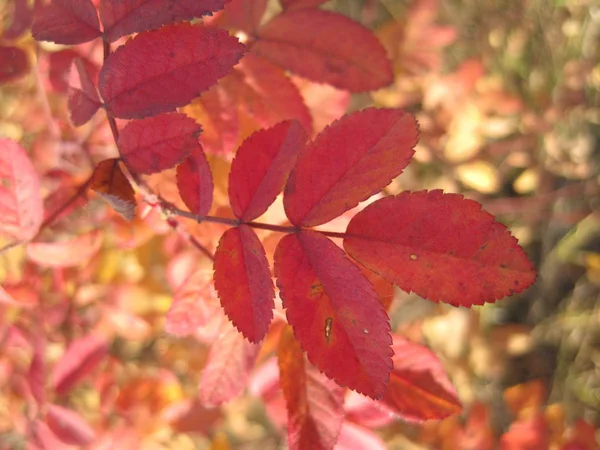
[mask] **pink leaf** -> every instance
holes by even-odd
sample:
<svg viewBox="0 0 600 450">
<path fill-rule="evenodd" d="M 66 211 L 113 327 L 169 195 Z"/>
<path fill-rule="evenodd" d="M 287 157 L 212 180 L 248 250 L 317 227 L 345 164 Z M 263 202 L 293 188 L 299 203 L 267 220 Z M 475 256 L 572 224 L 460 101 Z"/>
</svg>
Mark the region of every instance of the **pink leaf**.
<svg viewBox="0 0 600 450">
<path fill-rule="evenodd" d="M 100 17 L 104 28 L 104 32 L 107 40 L 112 42 L 125 35 L 156 29 L 162 26 L 201 17 L 223 8 L 223 4 L 230 0 L 178 0 L 174 1 L 154 0 L 100 0 Z"/>
<path fill-rule="evenodd" d="M 348 422 L 344 422 L 341 428 L 338 440 L 333 450 L 353 450 L 357 449 L 380 450 L 385 450 L 388 448 L 383 440 L 375 433 L 367 429 Z"/>
<path fill-rule="evenodd" d="M 37 234 L 43 219 L 43 206 L 41 195 L 39 178 L 25 150 L 14 141 L 7 139 L 0 139 L 0 233 L 5 234 L 19 241 L 26 241 L 31 239 Z"/>
<path fill-rule="evenodd" d="M 76 127 L 84 124 L 90 120 L 102 104 L 88 68 L 79 57 L 74 60 L 73 72 L 71 76 L 72 80 L 69 87 L 68 94 L 68 105 L 71 121 Z"/>
<path fill-rule="evenodd" d="M 75 445 L 86 445 L 91 443 L 95 438 L 95 432 L 85 420 L 76 412 L 57 405 L 49 405 L 47 413 L 47 424 L 60 440 L 68 444 Z"/>
<path fill-rule="evenodd" d="M 262 215 L 275 200 L 276 196 L 282 191 L 288 176 L 294 165 L 300 151 L 303 147 L 307 137 L 299 122 L 286 121 L 266 130 L 261 130 L 255 133 L 245 140 L 237 151 L 236 156 L 232 163 L 229 179 L 229 195 L 231 206 L 235 215 L 243 222 L 248 222 Z"/>
<path fill-rule="evenodd" d="M 213 199 L 213 180 L 211 170 L 205 155 L 200 146 L 177 167 L 177 185 L 181 198 L 190 211 L 200 217 L 207 215 L 210 210 Z"/>
<path fill-rule="evenodd" d="M 108 350 L 108 344 L 105 338 L 95 334 L 90 334 L 72 342 L 58 362 L 55 365 L 51 375 L 52 385 L 58 395 L 65 395 L 69 393 L 74 386 L 91 373 L 107 354 Z"/>
<path fill-rule="evenodd" d="M 68 241 L 59 241 L 50 243 L 40 242 L 32 242 L 27 245 L 27 257 L 39 265 L 46 267 L 73 267 L 88 263 L 91 258 L 97 253 L 101 246 L 103 238 L 103 232 L 100 230 L 96 230 L 89 233 L 77 237 Z"/>
<path fill-rule="evenodd" d="M 120 133 L 118 146 L 123 160 L 130 170 L 139 174 L 150 174 L 171 168 L 183 161 L 192 151 L 199 149 L 198 137 L 201 132 L 202 127 L 192 119 L 183 114 L 177 113 L 169 113 L 148 118 L 129 122 Z"/>
<path fill-rule="evenodd" d="M 96 9 L 91 0 L 54 0 L 38 11 L 36 12 L 35 19 L 32 29 L 33 36 L 36 40 L 49 41 L 55 42 L 60 44 L 71 45 L 83 43 L 98 37 L 102 34 Z"/>
<path fill-rule="evenodd" d="M 212 345 L 206 365 L 202 373 L 199 388 L 199 394 L 202 404 L 206 406 L 217 406 L 230 400 L 239 394 L 245 387 L 248 378 L 258 354 L 259 346 L 248 342 L 228 321 L 223 320 L 220 333 L 217 339 Z"/>
</svg>

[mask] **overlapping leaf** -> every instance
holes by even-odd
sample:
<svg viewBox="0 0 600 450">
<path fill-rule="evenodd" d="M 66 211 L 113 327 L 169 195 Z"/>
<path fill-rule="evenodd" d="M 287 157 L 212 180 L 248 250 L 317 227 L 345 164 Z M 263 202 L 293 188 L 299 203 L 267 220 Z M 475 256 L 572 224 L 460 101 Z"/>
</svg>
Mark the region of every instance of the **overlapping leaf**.
<svg viewBox="0 0 600 450">
<path fill-rule="evenodd" d="M 221 27 L 234 29 L 243 31 L 252 35 L 259 25 L 266 10 L 268 0 L 230 0 L 216 21 L 216 24 Z"/>
<path fill-rule="evenodd" d="M 493 216 L 481 209 L 481 205 L 456 194 L 445 194 L 438 190 L 429 192 L 404 193 L 376 201 L 357 214 L 348 225 L 344 246 L 347 252 L 360 263 L 408 292 L 412 291 L 427 299 L 463 306 L 478 305 L 523 291 L 535 281 L 536 274 L 525 253 L 505 226 L 495 221 Z"/>
<path fill-rule="evenodd" d="M 323 10 L 309 8 L 295 11 L 287 11 L 275 17 L 257 31 L 257 38 L 252 47 L 252 51 L 297 74 L 316 81 L 328 83 L 340 88 L 356 92 L 368 91 L 384 87 L 391 83 L 393 79 L 391 65 L 381 44 L 368 29 L 344 16 Z"/>
<path fill-rule="evenodd" d="M 32 239 L 37 233 L 43 220 L 43 207 L 40 188 L 40 180 L 25 150 L 17 143 L 9 139 L 0 139 L 0 233 L 19 241 L 26 241 Z"/>
<path fill-rule="evenodd" d="M 199 147 L 177 167 L 177 185 L 181 198 L 190 211 L 200 217 L 207 215 L 212 205 L 214 184 L 211 170 L 205 155 L 201 147 Z"/>
<path fill-rule="evenodd" d="M 76 412 L 58 405 L 50 404 L 47 410 L 47 422 L 49 427 L 60 440 L 68 444 L 82 446 L 90 444 L 95 438 L 96 434 L 89 424 Z"/>
<path fill-rule="evenodd" d="M 99 90 L 110 114 L 120 118 L 141 118 L 171 111 L 190 102 L 231 70 L 244 53 L 244 46 L 236 39 L 223 30 L 206 28 L 185 23 L 163 27 L 158 30 L 141 33 L 111 54 L 105 63 L 99 75 Z"/>
<path fill-rule="evenodd" d="M 113 158 L 102 161 L 97 165 L 92 176 L 90 188 L 96 192 L 106 201 L 111 205 L 113 209 L 123 216 L 126 219 L 131 221 L 134 216 L 136 202 L 134 190 L 120 168 L 118 159 Z"/>
<path fill-rule="evenodd" d="M 415 119 L 410 115 L 400 110 L 370 108 L 344 117 L 327 128 L 302 152 L 290 176 L 285 189 L 284 202 L 286 213 L 291 222 L 298 226 L 313 226 L 325 223 L 357 205 L 361 201 L 365 200 L 383 188 L 395 177 L 399 175 L 410 160 L 414 152 L 413 148 L 417 141 L 418 131 Z"/>
<path fill-rule="evenodd" d="M 60 44 L 71 45 L 83 43 L 98 37 L 102 34 L 96 9 L 91 0 L 54 0 L 36 12 L 32 30 L 33 36 L 36 40 L 51 41 Z"/>
<path fill-rule="evenodd" d="M 300 151 L 303 147 L 307 137 L 303 129 L 299 123 L 294 121 L 285 121 L 267 130 L 260 130 L 245 140 L 238 150 L 232 165 L 229 180 L 229 195 L 231 206 L 236 217 L 245 222 L 251 221 L 262 215 L 273 202 L 278 194 L 282 191 L 288 176 L 294 165 Z"/>
<path fill-rule="evenodd" d="M 216 406 L 228 401 L 238 395 L 245 388 L 250 372 L 253 367 L 258 354 L 259 346 L 248 342 L 227 320 L 223 320 L 219 336 L 212 346 L 199 383 L 199 398 L 204 406 Z"/>
<path fill-rule="evenodd" d="M 305 230 L 285 236 L 280 242 L 275 253 L 275 273 L 288 320 L 310 361 L 318 368 L 341 385 L 351 388 L 374 398 L 380 397 L 384 392 L 392 366 L 390 345 L 391 341 L 389 320 L 371 284 L 360 271 L 331 240 L 315 231 Z"/>
<path fill-rule="evenodd" d="M 394 342 L 392 348 L 394 352 L 393 362 L 394 367 L 382 401 L 403 418 L 410 421 L 421 421 L 433 419 L 439 420 L 451 415 L 460 413 L 462 407 L 459 399 L 439 360 L 429 349 L 399 336 L 394 336 Z"/>
<path fill-rule="evenodd" d="M 315 369 L 305 358 L 300 345 L 295 339 L 289 326 L 282 334 L 278 350 L 278 357 L 280 372 L 280 382 L 286 401 L 288 413 L 288 445 L 291 450 L 307 450 L 332 449 L 336 442 L 344 416 L 343 404 L 344 400 L 344 390 Z"/>
<path fill-rule="evenodd" d="M 241 225 L 225 232 L 222 236 L 215 254 L 214 271 L 214 283 L 223 307 L 227 315 L 234 325 L 249 341 L 257 343 L 261 341 L 266 334 L 273 315 L 272 311 L 274 307 L 274 290 L 269 267 L 265 252 L 258 237 L 248 225 Z"/>
<path fill-rule="evenodd" d="M 222 9 L 224 4 L 230 0 L 179 0 L 175 1 L 153 0 L 101 0 L 99 6 L 100 18 L 104 28 L 104 34 L 107 40 L 111 42 L 122 36 L 158 28 L 162 26 L 192 19 L 203 16 Z"/>
<path fill-rule="evenodd" d="M 85 65 L 81 59 L 77 58 L 74 61 L 68 93 L 68 105 L 71 121 L 76 127 L 84 124 L 90 120 L 102 105 L 88 66 Z"/>
<path fill-rule="evenodd" d="M 159 172 L 173 167 L 182 161 L 195 150 L 199 149 L 198 137 L 201 131 L 201 126 L 192 119 L 183 114 L 177 113 L 170 113 L 130 122 L 124 127 L 119 136 L 118 147 L 123 160 L 131 171 L 141 174 L 149 174 Z"/>
</svg>

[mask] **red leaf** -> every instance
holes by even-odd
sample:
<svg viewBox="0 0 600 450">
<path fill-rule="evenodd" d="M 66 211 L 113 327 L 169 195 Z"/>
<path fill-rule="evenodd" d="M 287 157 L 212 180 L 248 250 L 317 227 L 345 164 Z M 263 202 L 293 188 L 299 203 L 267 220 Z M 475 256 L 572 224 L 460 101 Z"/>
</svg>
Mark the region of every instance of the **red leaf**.
<svg viewBox="0 0 600 450">
<path fill-rule="evenodd" d="M 101 246 L 103 238 L 103 234 L 102 230 L 93 230 L 95 231 L 78 236 L 73 239 L 66 241 L 48 242 L 32 242 L 27 245 L 27 257 L 39 265 L 45 267 L 73 267 L 85 264 L 97 253 Z"/>
<path fill-rule="evenodd" d="M 34 338 L 32 359 L 27 374 L 27 379 L 30 390 L 37 403 L 41 405 L 46 402 L 45 381 L 46 372 L 45 361 L 45 340 L 40 336 L 36 335 Z"/>
<path fill-rule="evenodd" d="M 255 232 L 248 225 L 241 225 L 225 232 L 222 236 L 215 254 L 214 269 L 214 283 L 225 312 L 236 328 L 250 341 L 256 343 L 260 342 L 265 336 L 273 316 L 274 300 L 274 290 L 269 267 L 265 252 L 259 239 Z"/>
<path fill-rule="evenodd" d="M 481 205 L 456 194 L 446 194 L 436 191 L 408 192 L 376 201 L 357 214 L 349 223 L 344 241 L 345 250 L 359 262 L 407 292 L 413 291 L 419 295 L 434 301 L 442 301 L 457 306 L 480 305 L 524 290 L 535 281 L 536 273 L 526 255 L 504 225 L 494 221 L 494 217 L 481 209 Z"/>
<path fill-rule="evenodd" d="M 332 449 L 336 442 L 344 417 L 343 405 L 344 397 L 344 390 L 319 372 L 306 361 L 300 345 L 294 338 L 289 326 L 282 334 L 278 350 L 278 357 L 280 372 L 280 381 L 286 401 L 288 413 L 288 443 L 290 450 L 307 450 Z"/>
<path fill-rule="evenodd" d="M 248 378 L 258 355 L 259 346 L 248 342 L 228 321 L 224 320 L 221 327 L 220 335 L 212 345 L 206 365 L 203 370 L 199 386 L 199 398 L 204 406 L 216 406 L 228 401 L 239 394 L 245 387 Z"/>
<path fill-rule="evenodd" d="M 318 6 L 324 3 L 329 0 L 281 0 L 281 3 L 284 9 L 293 10 L 291 9 L 313 8 Z"/>
<path fill-rule="evenodd" d="M 29 70 L 29 62 L 27 54 L 21 48 L 12 46 L 0 46 L 0 84 L 11 82 L 17 80 L 26 74 Z"/>
<path fill-rule="evenodd" d="M 102 101 L 100 99 L 88 68 L 81 59 L 75 57 L 72 76 L 75 80 L 70 84 L 68 94 L 68 105 L 71 121 L 76 126 L 80 126 L 88 122 L 102 105 Z"/>
<path fill-rule="evenodd" d="M 213 197 L 213 180 L 211 170 L 205 155 L 200 146 L 177 167 L 177 185 L 181 198 L 190 211 L 200 217 L 206 216 L 211 208 Z"/>
<path fill-rule="evenodd" d="M 301 9 L 303 10 L 285 12 L 277 16 L 258 30 L 258 38 L 252 47 L 252 51 L 297 74 L 316 81 L 328 83 L 340 88 L 356 92 L 368 91 L 384 87 L 390 84 L 393 79 L 391 64 L 387 58 L 385 50 L 370 30 L 340 14 L 316 9 Z"/>
<path fill-rule="evenodd" d="M 37 234 L 43 219 L 43 205 L 41 197 L 39 178 L 25 150 L 17 143 L 8 139 L 0 139 L 0 232 L 20 241 L 26 241 L 31 239 Z"/>
<path fill-rule="evenodd" d="M 76 412 L 57 405 L 49 405 L 47 412 L 47 422 L 49 427 L 61 441 L 71 445 L 86 445 L 91 443 L 95 438 L 95 432 L 85 420 Z"/>
<path fill-rule="evenodd" d="M 266 60 L 256 55 L 249 54 L 244 57 L 231 75 L 223 79 L 223 86 L 234 94 L 240 107 L 263 128 L 270 127 L 283 120 L 292 119 L 298 120 L 309 134 L 312 129 L 312 119 L 302 97 L 297 88 L 286 75 L 284 71 Z"/>
<path fill-rule="evenodd" d="M 204 28 L 200 26 L 186 23 L 164 27 L 158 30 L 141 33 L 111 54 L 105 63 L 99 75 L 99 90 L 106 103 L 108 112 L 116 117 L 123 118 L 141 118 L 171 111 L 190 102 L 231 70 L 244 53 L 244 46 L 224 30 Z"/>
<path fill-rule="evenodd" d="M 95 39 L 101 35 L 100 25 L 96 9 L 91 0 L 54 0 L 38 11 L 36 11 L 35 18 L 32 29 L 33 36 L 36 40 L 49 41 L 60 44 L 71 45 L 83 43 Z"/>
<path fill-rule="evenodd" d="M 84 56 L 85 52 L 81 48 L 75 47 L 78 51 L 71 49 L 62 50 L 45 55 L 48 73 L 48 79 L 50 87 L 57 92 L 64 93 L 68 92 L 69 84 L 69 76 L 71 67 L 74 59 L 79 58 L 83 61 L 87 72 L 92 75 L 92 80 L 97 81 L 99 68 L 93 61 Z"/>
<path fill-rule="evenodd" d="M 359 202 L 367 199 L 390 183 L 392 179 L 399 175 L 409 162 L 414 152 L 413 148 L 417 143 L 418 129 L 414 118 L 401 110 L 369 108 L 347 116 L 335 122 L 318 135 L 314 142 L 308 145 L 298 158 L 297 164 L 291 173 L 285 189 L 284 204 L 286 213 L 291 222 L 298 226 L 313 226 L 323 224 L 356 206 Z"/>
<path fill-rule="evenodd" d="M 360 271 L 332 241 L 317 232 L 305 230 L 285 236 L 280 242 L 275 253 L 275 273 L 288 320 L 312 364 L 340 384 L 374 398 L 381 396 L 389 379 L 392 363 L 391 341 L 389 320 L 378 299 L 373 287 Z"/>
<path fill-rule="evenodd" d="M 275 200 L 276 196 L 282 191 L 288 176 L 295 164 L 298 154 L 303 147 L 307 137 L 301 125 L 294 121 L 286 121 L 266 130 L 258 131 L 245 140 L 238 150 L 235 158 L 232 163 L 229 179 L 229 198 L 233 212 L 242 222 L 248 222 L 262 215 Z"/>
<path fill-rule="evenodd" d="M 220 10 L 228 0 L 179 0 L 175 1 L 153 0 L 100 0 L 100 16 L 104 29 L 104 33 L 107 40 L 112 42 L 125 35 L 156 29 L 166 25 L 189 20 L 209 14 L 214 11 Z"/>
<path fill-rule="evenodd" d="M 91 373 L 94 369 L 104 358 L 107 354 L 108 350 L 108 344 L 105 338 L 94 334 L 90 334 L 72 342 L 61 358 L 54 367 L 51 377 L 52 381 L 52 385 L 58 395 L 67 395 L 75 385 Z"/>
<path fill-rule="evenodd" d="M 231 28 L 244 31 L 249 34 L 253 35 L 260 24 L 262 18 L 267 6 L 268 0 L 231 0 L 226 6 L 216 21 L 217 25 L 223 28 Z"/>
<path fill-rule="evenodd" d="M 199 148 L 198 137 L 201 131 L 201 126 L 192 119 L 183 114 L 177 113 L 171 113 L 129 122 L 121 132 L 118 142 L 119 150 L 123 160 L 131 171 L 141 174 L 149 174 L 159 172 L 173 167 L 182 161 L 194 150 Z"/>
<path fill-rule="evenodd" d="M 90 188 L 96 192 L 127 220 L 131 221 L 134 216 L 136 203 L 134 190 L 120 168 L 118 159 L 109 159 L 101 161 L 95 169 L 91 181 Z"/>
<path fill-rule="evenodd" d="M 460 412 L 462 408 L 461 403 L 438 358 L 426 347 L 407 340 L 399 336 L 394 336 L 394 342 L 392 348 L 394 352 L 393 361 L 394 365 L 389 382 L 382 400 L 385 404 L 393 408 L 403 419 L 411 421 L 420 421 L 433 419 L 438 420 Z"/>
<path fill-rule="evenodd" d="M 68 450 L 68 446 L 64 445 L 52 431 L 47 424 L 39 420 L 32 422 L 32 426 L 33 435 L 31 440 L 28 444 L 27 450 Z"/>
<path fill-rule="evenodd" d="M 369 429 L 379 428 L 387 425 L 396 420 L 396 414 L 387 406 L 380 401 L 376 401 L 350 390 L 346 395 L 344 408 L 346 413 L 346 422 L 351 421 Z"/>
</svg>

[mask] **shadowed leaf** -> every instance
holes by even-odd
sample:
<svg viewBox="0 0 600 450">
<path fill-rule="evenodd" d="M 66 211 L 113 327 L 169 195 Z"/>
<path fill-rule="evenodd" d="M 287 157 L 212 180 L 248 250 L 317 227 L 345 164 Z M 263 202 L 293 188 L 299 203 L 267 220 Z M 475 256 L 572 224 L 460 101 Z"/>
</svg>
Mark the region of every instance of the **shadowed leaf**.
<svg viewBox="0 0 600 450">
<path fill-rule="evenodd" d="M 109 159 L 100 162 L 94 171 L 90 187 L 94 191 L 96 192 L 106 201 L 120 214 L 127 220 L 131 221 L 134 216 L 136 203 L 134 190 L 120 168 L 118 159 Z"/>
<path fill-rule="evenodd" d="M 35 13 L 35 18 L 32 29 L 33 37 L 37 40 L 54 42 L 60 44 L 71 45 L 83 43 L 98 37 L 101 35 L 100 25 L 96 9 L 91 0 L 53 0 Z"/>
</svg>

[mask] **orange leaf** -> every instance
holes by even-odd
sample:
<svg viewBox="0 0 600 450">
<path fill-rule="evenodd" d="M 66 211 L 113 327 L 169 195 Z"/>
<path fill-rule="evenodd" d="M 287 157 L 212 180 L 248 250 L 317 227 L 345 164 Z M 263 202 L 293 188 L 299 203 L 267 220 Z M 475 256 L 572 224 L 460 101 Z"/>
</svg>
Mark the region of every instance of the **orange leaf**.
<svg viewBox="0 0 600 450">
<path fill-rule="evenodd" d="M 344 390 L 315 369 L 311 364 L 306 361 L 300 345 L 295 339 L 289 326 L 283 331 L 278 350 L 278 357 L 280 372 L 280 382 L 286 401 L 288 413 L 288 445 L 291 450 L 309 450 L 332 449 L 336 442 L 344 416 L 343 406 L 344 396 Z"/>
<path fill-rule="evenodd" d="M 311 363 L 340 384 L 374 398 L 380 397 L 384 392 L 391 368 L 391 343 L 389 319 L 383 309 L 371 284 L 360 271 L 331 240 L 317 232 L 303 230 L 295 234 L 290 234 L 281 239 L 275 253 L 275 272 L 283 304 L 287 311 L 287 318 Z"/>
<path fill-rule="evenodd" d="M 394 365 L 389 382 L 382 400 L 385 404 L 393 408 L 404 420 L 419 421 L 434 419 L 439 420 L 451 415 L 460 413 L 462 406 L 460 401 L 439 360 L 427 347 L 414 343 L 396 335 L 392 348 L 394 352 L 393 361 Z"/>
</svg>

